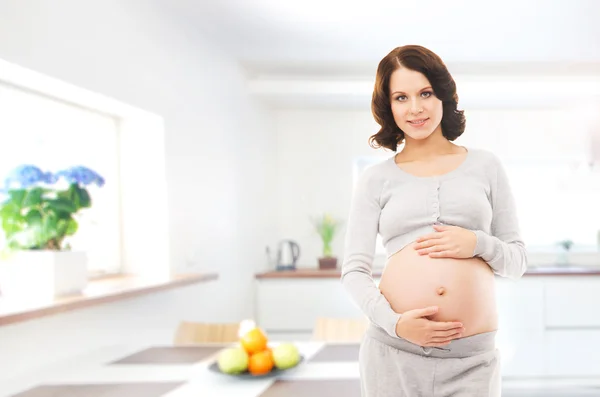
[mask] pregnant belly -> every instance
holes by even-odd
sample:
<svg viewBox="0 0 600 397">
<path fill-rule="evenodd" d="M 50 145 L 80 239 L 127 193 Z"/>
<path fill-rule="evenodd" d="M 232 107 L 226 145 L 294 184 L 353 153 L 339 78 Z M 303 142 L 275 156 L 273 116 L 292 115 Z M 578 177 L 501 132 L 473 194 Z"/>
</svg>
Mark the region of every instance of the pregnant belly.
<svg viewBox="0 0 600 397">
<path fill-rule="evenodd" d="M 444 258 L 431 258 L 427 255 L 421 256 L 413 249 L 413 242 L 389 258 L 378 287 L 396 313 L 403 313 L 410 310 L 434 306 L 439 308 L 438 313 L 427 318 L 436 321 L 461 321 L 465 328 L 464 337 L 497 329 L 497 313 L 495 295 L 495 283 L 494 274 L 486 262 L 479 258 L 460 259 Z"/>
</svg>

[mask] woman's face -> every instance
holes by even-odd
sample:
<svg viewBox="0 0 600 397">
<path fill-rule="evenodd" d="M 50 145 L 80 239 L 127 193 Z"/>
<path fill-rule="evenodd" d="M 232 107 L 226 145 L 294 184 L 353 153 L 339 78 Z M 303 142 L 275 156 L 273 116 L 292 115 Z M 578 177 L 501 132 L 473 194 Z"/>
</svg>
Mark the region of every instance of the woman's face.
<svg viewBox="0 0 600 397">
<path fill-rule="evenodd" d="M 435 96 L 429 81 L 424 75 L 416 71 L 401 67 L 393 72 L 390 79 L 390 96 L 391 108 L 394 119 L 399 128 L 404 132 L 406 141 L 411 139 L 418 140 L 426 139 L 435 132 L 441 133 L 441 122 L 443 114 L 443 110 L 442 101 Z"/>
</svg>

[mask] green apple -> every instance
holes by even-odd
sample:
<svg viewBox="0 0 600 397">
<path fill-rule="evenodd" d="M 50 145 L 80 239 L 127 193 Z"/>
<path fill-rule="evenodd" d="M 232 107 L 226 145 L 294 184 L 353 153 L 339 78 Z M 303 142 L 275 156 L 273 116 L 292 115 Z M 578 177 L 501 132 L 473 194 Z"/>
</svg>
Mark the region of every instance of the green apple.
<svg viewBox="0 0 600 397">
<path fill-rule="evenodd" d="M 231 374 L 238 374 L 247 370 L 248 369 L 249 357 L 247 353 L 243 348 L 239 347 L 235 347 L 231 348 L 228 348 L 224 350 L 219 354 L 218 359 L 218 366 L 220 370 L 224 373 Z"/>
<path fill-rule="evenodd" d="M 299 363 L 300 359 L 300 355 L 298 349 L 294 344 L 290 343 L 281 343 L 272 349 L 272 353 L 275 366 L 279 369 L 287 369 L 293 367 Z"/>
</svg>

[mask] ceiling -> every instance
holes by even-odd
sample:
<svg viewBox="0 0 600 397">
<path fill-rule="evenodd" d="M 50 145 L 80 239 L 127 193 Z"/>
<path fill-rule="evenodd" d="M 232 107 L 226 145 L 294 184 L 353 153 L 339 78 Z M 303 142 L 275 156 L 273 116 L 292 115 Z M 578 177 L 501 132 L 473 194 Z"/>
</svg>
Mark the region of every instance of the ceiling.
<svg viewBox="0 0 600 397">
<path fill-rule="evenodd" d="M 367 1 L 329 0 L 173 0 L 163 3 L 163 7 L 220 46 L 250 70 L 257 73 L 307 73 L 372 72 L 379 60 L 394 47 L 406 44 L 421 44 L 434 50 L 449 64 L 455 64 L 466 70 L 476 70 L 476 63 L 490 64 L 499 63 L 517 65 L 524 62 L 549 63 L 553 69 L 569 63 L 600 65 L 600 1 L 592 0 L 499 1 L 495 2 L 469 0 L 435 1 L 371 0 Z"/>
<path fill-rule="evenodd" d="M 379 60 L 395 47 L 406 44 L 421 44 L 431 49 L 443 58 L 453 75 L 469 76 L 528 76 L 532 78 L 543 76 L 590 76 L 600 79 L 600 1 L 594 0 L 497 1 L 493 3 L 480 0 L 427 1 L 377 0 L 362 1 L 336 0 L 173 0 L 159 3 L 161 8 L 186 27 L 191 32 L 205 37 L 239 62 L 245 68 L 252 86 L 264 91 L 265 80 L 271 94 L 263 96 L 279 102 L 292 81 L 369 83 L 356 103 L 363 107 L 372 88 L 372 81 Z M 314 96 L 328 102 L 327 95 Z"/>
</svg>

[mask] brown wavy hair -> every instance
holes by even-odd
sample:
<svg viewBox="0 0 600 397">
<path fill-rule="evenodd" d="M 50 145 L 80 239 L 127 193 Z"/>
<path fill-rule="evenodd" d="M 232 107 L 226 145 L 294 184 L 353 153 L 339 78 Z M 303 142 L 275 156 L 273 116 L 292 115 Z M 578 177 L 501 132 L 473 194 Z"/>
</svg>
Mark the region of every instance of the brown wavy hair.
<svg viewBox="0 0 600 397">
<path fill-rule="evenodd" d="M 405 138 L 404 132 L 399 128 L 394 119 L 391 108 L 389 87 L 391 74 L 401 67 L 422 73 L 429 81 L 436 97 L 442 101 L 443 113 L 441 124 L 443 136 L 452 142 L 464 132 L 465 126 L 464 110 L 458 110 L 458 96 L 456 92 L 456 84 L 440 57 L 428 49 L 417 45 L 407 45 L 394 49 L 380 61 L 377 69 L 375 85 L 372 98 L 371 109 L 376 122 L 381 126 L 380 130 L 369 138 L 370 147 L 377 148 L 384 147 L 396 152 L 398 146 Z"/>
</svg>

